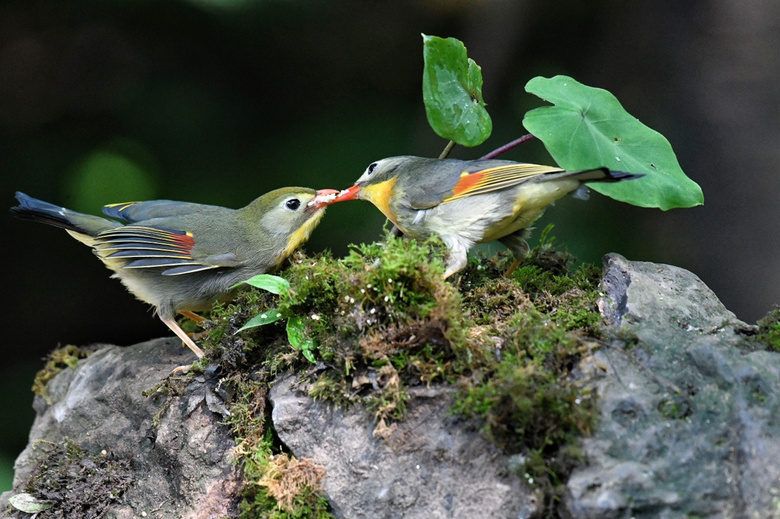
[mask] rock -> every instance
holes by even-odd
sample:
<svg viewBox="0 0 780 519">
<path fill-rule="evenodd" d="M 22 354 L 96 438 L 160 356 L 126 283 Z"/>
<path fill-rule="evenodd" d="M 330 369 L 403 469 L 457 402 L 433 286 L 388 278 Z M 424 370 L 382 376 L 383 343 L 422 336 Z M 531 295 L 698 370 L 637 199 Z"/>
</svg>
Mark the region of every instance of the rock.
<svg viewBox="0 0 780 519">
<path fill-rule="evenodd" d="M 324 490 L 338 518 L 423 518 L 428 519 L 462 517 L 467 518 L 529 518 L 537 511 L 536 498 L 519 477 L 509 471 L 507 458 L 471 424 L 448 413 L 453 401 L 453 391 L 440 386 L 418 391 L 410 401 L 408 411 L 403 420 L 382 431 L 382 438 L 373 434 L 375 426 L 372 416 L 364 409 L 358 407 L 348 411 L 334 410 L 295 389 L 298 379 L 291 376 L 278 381 L 270 391 L 273 421 L 279 438 L 296 456 L 309 458 L 326 469 Z"/>
<path fill-rule="evenodd" d="M 617 339 L 595 355 L 595 363 L 607 372 L 594 384 L 599 396 L 600 422 L 593 436 L 585 440 L 586 463 L 574 471 L 567 485 L 565 512 L 571 518 L 729 517 L 752 518 L 777 517 L 780 468 L 780 355 L 765 351 L 742 352 L 743 337 L 738 332 L 748 327 L 727 310 L 698 277 L 678 267 L 631 261 L 613 253 L 605 258 L 603 314 L 618 330 L 617 337 L 639 339 L 634 345 Z"/>
<path fill-rule="evenodd" d="M 167 395 L 158 393 L 146 398 L 140 392 L 154 387 L 176 366 L 192 362 L 192 355 L 177 339 L 158 339 L 130 347 L 104 346 L 79 363 L 76 369 L 65 369 L 48 383 L 51 406 L 38 397 L 34 405 L 38 413 L 30 434 L 30 442 L 15 463 L 14 491 L 19 492 L 43 454 L 46 442 L 58 443 L 67 438 L 91 455 L 104 451 L 115 460 L 127 460 L 132 471 L 130 484 L 115 504 L 107 504 L 106 517 L 133 518 L 146 513 L 148 517 L 219 518 L 233 514 L 240 482 L 232 461 L 233 440 L 227 428 L 220 424 L 221 416 L 209 411 L 204 400 L 210 386 L 201 378 L 189 383 L 182 397 L 174 397 L 165 410 Z M 8 513 L 6 503 L 12 492 L 6 492 L 0 498 L 0 514 Z M 161 411 L 158 428 L 153 427 L 153 419 Z"/>
<path fill-rule="evenodd" d="M 780 518 L 780 355 L 747 346 L 742 324 L 695 275 L 677 267 L 630 261 L 616 254 L 606 256 L 601 311 L 613 328 L 614 338 L 582 363 L 583 379 L 598 393 L 600 421 L 592 436 L 583 440 L 583 463 L 570 475 L 560 513 L 569 518 Z M 101 455 L 132 471 L 120 496 L 89 511 L 111 517 L 210 518 L 235 517 L 242 481 L 234 465 L 232 436 L 221 422 L 225 409 L 215 389 L 218 381 L 203 374 L 187 382 L 179 397 L 158 393 L 146 398 L 141 391 L 155 387 L 175 366 L 191 362 L 191 354 L 174 339 L 158 340 L 130 347 L 102 346 L 74 369 L 65 369 L 47 384 L 52 405 L 36 398 L 37 415 L 27 448 L 17 459 L 14 492 L 17 496 L 49 445 L 62 443 L 67 438 L 90 455 Z M 454 389 L 444 387 L 412 388 L 404 420 L 380 428 L 366 409 L 335 410 L 298 390 L 299 380 L 288 374 L 276 381 L 270 392 L 273 422 L 279 438 L 295 455 L 325 467 L 324 490 L 337 518 L 524 518 L 542 515 L 536 496 L 510 466 L 510 459 L 486 439 L 477 424 L 449 414 Z M 0 515 L 20 517 L 6 507 L 11 491 L 0 496 Z M 90 459 L 80 465 L 85 470 L 100 464 Z"/>
</svg>

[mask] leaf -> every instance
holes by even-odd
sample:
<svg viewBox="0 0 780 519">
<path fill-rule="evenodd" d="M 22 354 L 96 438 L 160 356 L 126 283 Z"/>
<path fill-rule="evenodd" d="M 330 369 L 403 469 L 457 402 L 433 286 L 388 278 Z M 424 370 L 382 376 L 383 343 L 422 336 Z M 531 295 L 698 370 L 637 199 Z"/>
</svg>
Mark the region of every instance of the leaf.
<svg viewBox="0 0 780 519">
<path fill-rule="evenodd" d="M 248 329 L 273 323 L 285 317 L 284 312 L 275 308 L 274 309 L 270 309 L 252 318 L 235 333 L 237 333 Z"/>
<path fill-rule="evenodd" d="M 316 342 L 307 336 L 303 319 L 299 316 L 293 316 L 288 320 L 286 329 L 290 345 L 295 349 L 301 351 L 305 358 L 312 363 L 317 363 L 312 351 L 316 348 Z"/>
<path fill-rule="evenodd" d="M 234 288 L 243 284 L 247 284 L 254 287 L 262 289 L 277 295 L 287 291 L 290 286 L 289 282 L 285 279 L 278 276 L 267 274 L 260 274 L 253 277 L 230 288 Z"/>
<path fill-rule="evenodd" d="M 20 493 L 10 497 L 8 501 L 13 507 L 23 512 L 30 514 L 35 514 L 46 510 L 52 507 L 53 503 L 38 500 L 32 495 L 28 493 Z"/>
<path fill-rule="evenodd" d="M 301 317 L 299 316 L 293 316 L 288 320 L 286 329 L 290 345 L 295 349 L 299 349 L 303 341 L 305 334 L 305 326 Z"/>
<path fill-rule="evenodd" d="M 524 117 L 523 124 L 527 130 L 541 140 L 559 166 L 568 170 L 575 170 L 606 166 L 612 170 L 646 174 L 644 178 L 618 183 L 590 183 L 589 187 L 614 199 L 642 207 L 655 207 L 665 210 L 681 207 L 690 207 L 703 204 L 703 195 L 700 187 L 683 172 L 668 140 L 659 133 L 646 126 L 627 112 L 610 92 L 584 85 L 567 76 L 556 76 L 552 78 L 535 77 L 526 84 L 526 91 L 554 104 L 529 111 Z"/>
<path fill-rule="evenodd" d="M 482 79 L 481 68 L 471 59 L 467 57 L 467 50 L 462 42 L 454 38 L 441 38 L 423 34 L 424 45 L 423 96 L 427 117 L 430 125 L 437 134 L 458 144 L 471 147 L 482 143 L 492 134 L 492 121 L 486 109 L 482 94 Z"/>
</svg>

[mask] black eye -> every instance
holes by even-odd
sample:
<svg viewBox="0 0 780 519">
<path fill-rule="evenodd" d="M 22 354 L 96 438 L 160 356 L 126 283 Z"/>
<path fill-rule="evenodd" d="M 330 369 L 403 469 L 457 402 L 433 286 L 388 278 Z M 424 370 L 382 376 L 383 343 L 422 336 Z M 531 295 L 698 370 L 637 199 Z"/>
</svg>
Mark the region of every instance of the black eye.
<svg viewBox="0 0 780 519">
<path fill-rule="evenodd" d="M 298 209 L 300 207 L 301 203 L 299 199 L 294 198 L 287 201 L 286 200 L 285 206 L 289 209 L 294 211 Z"/>
<path fill-rule="evenodd" d="M 374 170 L 378 164 L 375 162 L 371 164 L 367 167 L 366 173 L 370 175 Z"/>
</svg>

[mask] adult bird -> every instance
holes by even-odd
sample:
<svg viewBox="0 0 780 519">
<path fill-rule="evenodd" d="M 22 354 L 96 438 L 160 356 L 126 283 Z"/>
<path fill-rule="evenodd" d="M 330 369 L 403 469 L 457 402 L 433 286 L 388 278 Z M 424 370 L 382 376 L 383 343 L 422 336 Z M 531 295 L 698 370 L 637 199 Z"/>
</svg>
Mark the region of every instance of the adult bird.
<svg viewBox="0 0 780 519">
<path fill-rule="evenodd" d="M 599 168 L 568 172 L 556 167 L 499 160 L 475 160 L 435 159 L 411 156 L 397 156 L 373 162 L 352 186 L 335 197 L 327 196 L 331 203 L 359 199 L 371 202 L 406 235 L 416 238 L 425 238 L 432 235 L 440 237 L 448 249 L 445 278 L 461 270 L 467 265 L 467 251 L 476 244 L 497 240 L 510 249 L 515 257 L 510 273 L 528 253 L 529 247 L 525 240 L 529 232 L 529 226 L 541 216 L 548 205 L 569 193 L 579 193 L 581 197 L 588 195 L 580 187 L 589 182 L 617 182 L 644 176 Z"/>
<path fill-rule="evenodd" d="M 316 190 L 300 187 L 286 187 L 266 193 L 240 209 L 166 200 L 135 202 L 106 205 L 102 212 L 113 219 L 84 214 L 36 199 L 20 192 L 15 193 L 20 204 L 10 209 L 18 217 L 63 228 L 74 238 L 91 247 L 96 255 L 137 298 L 153 306 L 160 319 L 200 358 L 205 354 L 175 321 L 177 312 L 201 323 L 202 319 L 193 312 L 207 310 L 218 300 L 229 300 L 234 294 L 233 286 L 256 275 L 275 271 L 294 250 L 306 241 L 323 216 L 326 204 L 314 202 L 315 197 L 331 198 L 335 190 Z"/>
</svg>

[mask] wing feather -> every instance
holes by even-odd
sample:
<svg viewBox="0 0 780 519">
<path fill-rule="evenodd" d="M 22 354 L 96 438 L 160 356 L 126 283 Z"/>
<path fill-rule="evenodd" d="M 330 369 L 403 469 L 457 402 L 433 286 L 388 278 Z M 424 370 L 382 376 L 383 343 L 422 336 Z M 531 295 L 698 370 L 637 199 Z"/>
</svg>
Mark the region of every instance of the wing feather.
<svg viewBox="0 0 780 519">
<path fill-rule="evenodd" d="M 102 232 L 96 238 L 95 248 L 104 260 L 128 260 L 121 268 L 136 269 L 163 268 L 162 275 L 179 275 L 236 265 L 238 261 L 233 254 L 212 255 L 202 260 L 194 258 L 192 254 L 195 238 L 191 232 L 156 227 L 136 225 L 129 225 Z"/>
<path fill-rule="evenodd" d="M 442 201 L 443 203 L 471 196 L 509 188 L 547 174 L 563 172 L 562 169 L 550 166 L 520 163 L 493 167 L 472 172 L 464 171 L 452 191 L 452 195 Z"/>
</svg>

